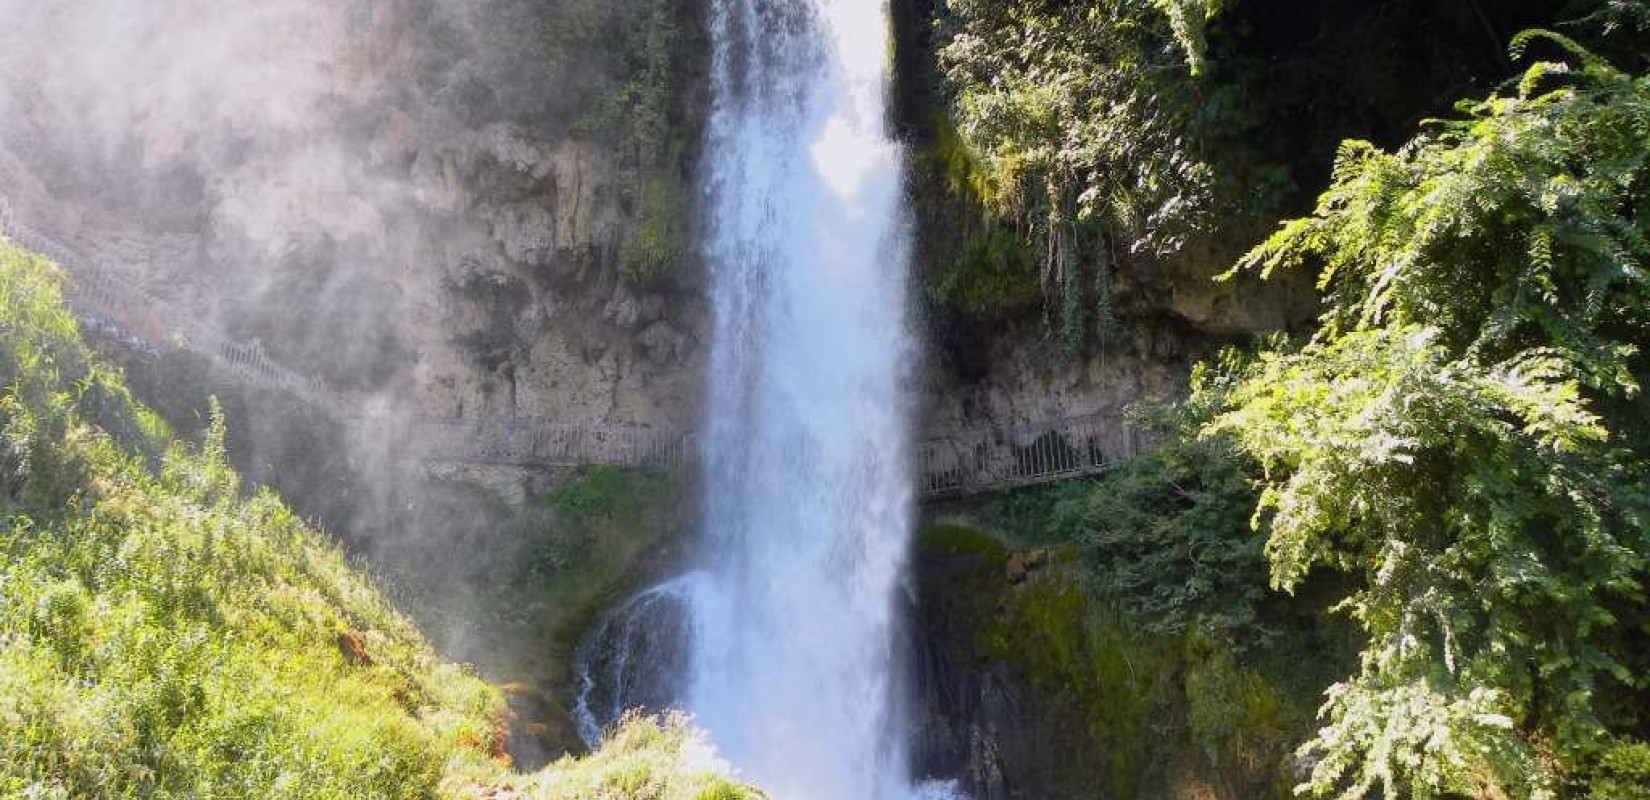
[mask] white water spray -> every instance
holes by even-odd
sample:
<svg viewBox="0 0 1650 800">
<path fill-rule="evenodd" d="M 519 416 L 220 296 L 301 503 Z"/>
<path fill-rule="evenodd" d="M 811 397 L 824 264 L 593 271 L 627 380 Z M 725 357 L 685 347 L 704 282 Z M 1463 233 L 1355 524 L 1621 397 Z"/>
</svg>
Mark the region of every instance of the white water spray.
<svg viewBox="0 0 1650 800">
<path fill-rule="evenodd" d="M 692 681 L 686 702 L 729 760 L 781 800 L 876 800 L 910 795 L 895 645 L 895 595 L 904 564 L 912 516 L 906 369 L 912 352 L 906 322 L 907 227 L 902 206 L 901 149 L 890 139 L 885 118 L 888 42 L 886 0 L 714 0 L 714 94 L 706 161 L 716 324 L 705 442 L 707 579 L 695 585 Z"/>
</svg>

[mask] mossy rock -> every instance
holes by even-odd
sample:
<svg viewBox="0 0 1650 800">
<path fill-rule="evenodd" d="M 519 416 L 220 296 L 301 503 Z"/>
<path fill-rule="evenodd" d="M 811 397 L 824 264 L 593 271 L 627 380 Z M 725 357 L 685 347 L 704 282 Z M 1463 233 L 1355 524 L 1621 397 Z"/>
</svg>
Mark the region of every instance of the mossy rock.
<svg viewBox="0 0 1650 800">
<path fill-rule="evenodd" d="M 972 677 L 953 678 L 950 688 L 965 686 L 1009 700 L 1015 719 L 992 718 L 993 700 L 962 703 L 975 718 L 949 721 L 952 730 L 990 729 L 1011 796 L 1202 799 L 1290 798 L 1289 751 L 1308 734 L 1320 688 L 1301 678 L 1297 652 L 1287 658 L 1247 658 L 1218 639 L 1201 634 L 1157 634 L 1092 593 L 1083 580 L 1084 564 L 1062 556 L 1061 548 L 1015 550 L 987 531 L 961 524 L 935 523 L 920 528 L 916 549 L 919 583 L 919 626 L 927 640 L 947 649 L 941 659 L 962 664 Z M 1028 566 L 1023 572 L 1009 567 L 1017 560 Z"/>
<path fill-rule="evenodd" d="M 916 552 L 919 557 L 942 556 L 978 556 L 984 559 L 995 561 L 1006 559 L 1009 554 L 1009 548 L 988 532 L 961 524 L 951 523 L 929 523 L 919 528 L 916 544 Z"/>
</svg>

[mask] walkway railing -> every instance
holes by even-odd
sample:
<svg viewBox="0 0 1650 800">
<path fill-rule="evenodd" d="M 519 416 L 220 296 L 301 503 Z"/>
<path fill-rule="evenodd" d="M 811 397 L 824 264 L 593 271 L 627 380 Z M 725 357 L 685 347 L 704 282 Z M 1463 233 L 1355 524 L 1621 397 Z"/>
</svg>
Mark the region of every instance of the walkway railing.
<svg viewBox="0 0 1650 800">
<path fill-rule="evenodd" d="M 690 459 L 693 452 L 692 435 L 670 430 L 623 424 L 593 425 L 573 425 L 535 418 L 470 419 L 417 418 L 411 424 L 415 446 L 424 460 L 507 466 L 572 467 L 606 465 L 642 468 L 671 468 Z"/>
<path fill-rule="evenodd" d="M 693 432 L 620 424 L 577 425 L 532 418 L 478 419 L 413 418 L 396 430 L 390 418 L 363 418 L 353 412 L 352 404 L 314 379 L 289 370 L 272 360 L 258 342 L 244 343 L 184 312 L 110 266 L 87 266 L 68 246 L 20 224 L 0 197 L 0 228 L 17 244 L 54 260 L 74 277 L 66 295 L 84 323 L 152 356 L 173 348 L 202 355 L 246 382 L 292 394 L 341 418 L 362 420 L 363 431 L 410 437 L 416 457 L 428 462 L 454 462 L 503 466 L 570 467 L 605 465 L 638 468 L 668 468 L 691 460 L 695 451 Z M 1099 473 L 1137 454 L 1147 443 L 1116 414 L 1083 416 L 1013 428 L 978 427 L 938 435 L 918 444 L 919 495 L 930 500 L 1012 489 Z"/>
<path fill-rule="evenodd" d="M 289 370 L 270 359 L 259 342 L 245 343 L 202 321 L 195 315 L 182 312 L 137 282 L 106 265 L 88 265 L 71 250 L 54 239 L 10 219 L 5 232 L 17 245 L 50 258 L 68 271 L 72 279 L 66 290 L 67 299 L 85 323 L 115 333 L 140 349 L 156 353 L 170 349 L 180 349 L 207 356 L 225 368 L 250 382 L 294 394 L 311 402 L 336 408 L 343 404 L 314 379 Z"/>
<path fill-rule="evenodd" d="M 1012 428 L 974 428 L 938 436 L 918 445 L 919 491 L 924 498 L 932 499 L 1011 489 L 1098 474 L 1138 454 L 1149 443 L 1118 414 L 1096 414 Z"/>
</svg>

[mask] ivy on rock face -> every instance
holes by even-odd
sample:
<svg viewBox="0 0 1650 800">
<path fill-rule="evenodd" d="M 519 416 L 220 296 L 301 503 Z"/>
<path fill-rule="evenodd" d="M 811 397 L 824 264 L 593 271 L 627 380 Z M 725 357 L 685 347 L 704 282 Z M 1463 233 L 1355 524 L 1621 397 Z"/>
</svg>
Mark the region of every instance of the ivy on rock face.
<svg viewBox="0 0 1650 800">
<path fill-rule="evenodd" d="M 1140 247 L 1164 252 L 1179 248 L 1181 231 L 1202 213 L 1212 176 L 1185 136 L 1199 96 L 1187 77 L 1201 71 L 1203 23 L 1217 12 L 1219 3 L 1208 0 L 1155 0 L 1151 3 L 986 2 L 951 0 L 939 58 L 954 97 L 953 108 L 965 144 L 976 156 L 981 179 L 975 182 L 988 209 L 1049 240 L 1051 260 L 1081 223 L 1102 223 Z"/>
<path fill-rule="evenodd" d="M 1266 469 L 1256 520 L 1270 526 L 1267 551 L 1274 586 L 1293 590 L 1316 567 L 1337 569 L 1361 580 L 1341 605 L 1369 636 L 1359 672 L 1329 691 L 1321 731 L 1300 752 L 1312 765 L 1305 791 L 1338 797 L 1567 796 L 1619 780 L 1637 747 L 1627 735 L 1644 724 L 1643 663 L 1635 664 L 1619 609 L 1642 606 L 1650 547 L 1650 494 L 1643 478 L 1650 454 L 1641 384 L 1650 368 L 1641 350 L 1650 322 L 1650 78 L 1625 73 L 1552 33 L 1534 32 L 1515 40 L 1515 55 L 1536 41 L 1560 45 L 1566 59 L 1534 63 L 1512 93 L 1463 106 L 1465 119 L 1438 123 L 1396 153 L 1355 141 L 1343 146 L 1331 185 L 1311 217 L 1290 222 L 1242 261 L 1240 271 L 1318 265 L 1326 306 L 1319 332 L 1302 346 L 1274 340 L 1253 358 L 1230 354 L 1194 377 L 1194 395 L 1218 409 L 1205 431 L 1233 438 Z"/>
<path fill-rule="evenodd" d="M 1136 251 L 1157 255 L 1178 252 L 1189 233 L 1205 225 L 1215 178 L 1210 166 L 1198 155 L 1192 131 L 1216 110 L 1194 77 L 1203 69 L 1203 25 L 1219 11 L 1220 0 L 1154 0 L 1150 3 L 950 0 L 940 25 L 941 46 L 938 53 L 959 134 L 950 149 L 968 157 L 948 159 L 948 182 L 972 196 L 991 217 L 1035 245 L 1047 308 L 1057 309 L 1069 345 L 1081 340 L 1088 272 L 1105 269 L 1111 239 Z"/>
</svg>

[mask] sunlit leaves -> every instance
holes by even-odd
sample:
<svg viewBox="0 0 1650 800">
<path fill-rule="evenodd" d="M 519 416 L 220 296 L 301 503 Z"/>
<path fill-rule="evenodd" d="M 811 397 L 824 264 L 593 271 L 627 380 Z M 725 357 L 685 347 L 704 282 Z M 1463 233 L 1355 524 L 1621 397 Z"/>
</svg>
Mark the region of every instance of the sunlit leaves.
<svg viewBox="0 0 1650 800">
<path fill-rule="evenodd" d="M 1203 72 L 1205 53 L 1204 28 L 1207 21 L 1219 13 L 1223 0 L 1150 0 L 1151 4 L 1168 20 L 1176 42 L 1184 52 L 1188 68 L 1194 76 Z"/>
<path fill-rule="evenodd" d="M 1304 791 L 1334 797 L 1557 796 L 1610 739 L 1598 692 L 1638 680 L 1620 645 L 1615 605 L 1641 602 L 1650 539 L 1640 386 L 1649 368 L 1639 347 L 1650 332 L 1650 287 L 1645 278 L 1650 211 L 1650 80 L 1618 71 L 1559 35 L 1534 33 L 1518 37 L 1518 49 L 1540 42 L 1558 46 L 1568 58 L 1528 68 L 1513 94 L 1464 105 L 1465 119 L 1438 122 L 1397 153 L 1354 141 L 1342 146 L 1333 179 L 1312 217 L 1289 222 L 1241 261 L 1238 271 L 1318 267 L 1325 308 L 1320 329 L 1308 342 L 1272 341 L 1252 358 L 1235 354 L 1197 374 L 1196 396 L 1219 410 L 1205 430 L 1237 441 L 1266 470 L 1255 522 L 1271 526 L 1267 549 L 1274 585 L 1292 591 L 1314 568 L 1335 568 L 1359 579 L 1341 606 L 1369 636 L 1359 672 L 1329 692 L 1320 734 L 1300 751 L 1313 766 Z"/>
<path fill-rule="evenodd" d="M 1396 153 L 1383 153 L 1367 143 L 1349 142 L 1341 148 L 1332 184 L 1312 217 L 1291 222 L 1245 257 L 1239 268 L 1267 272 L 1311 260 L 1322 265 L 1320 286 L 1331 293 L 1324 329 L 1326 335 L 1366 326 L 1424 324 L 1439 327 L 1448 341 L 1492 360 L 1537 341 L 1560 350 L 1590 386 L 1617 392 L 1636 392 L 1638 383 L 1626 367 L 1644 327 L 1631 314 L 1650 301 L 1642 201 L 1650 160 L 1650 91 L 1644 78 L 1633 78 L 1590 59 L 1580 73 L 1555 64 L 1538 64 L 1526 77 L 1523 94 L 1470 103 L 1468 120 L 1444 123 Z M 1575 85 L 1538 93 L 1554 76 L 1574 80 Z"/>
<path fill-rule="evenodd" d="M 1216 176 L 1199 151 L 1196 131 L 1211 108 L 1197 75 L 1204 65 L 1204 25 L 1220 8 L 1218 0 L 1165 0 L 1063 4 L 1026 0 L 1007 2 L 950 0 L 940 26 L 940 59 L 959 135 L 946 149 L 966 154 L 973 177 L 948 181 L 954 186 L 966 186 L 992 222 L 1009 228 L 1036 248 L 1046 309 L 1059 319 L 1069 346 L 1081 340 L 1087 311 L 1086 286 L 1108 280 L 1106 252 L 1112 243 L 1152 258 L 1179 252 L 1192 235 L 1208 227 Z M 1104 326 L 1109 311 L 1102 302 L 1097 312 Z"/>
</svg>

